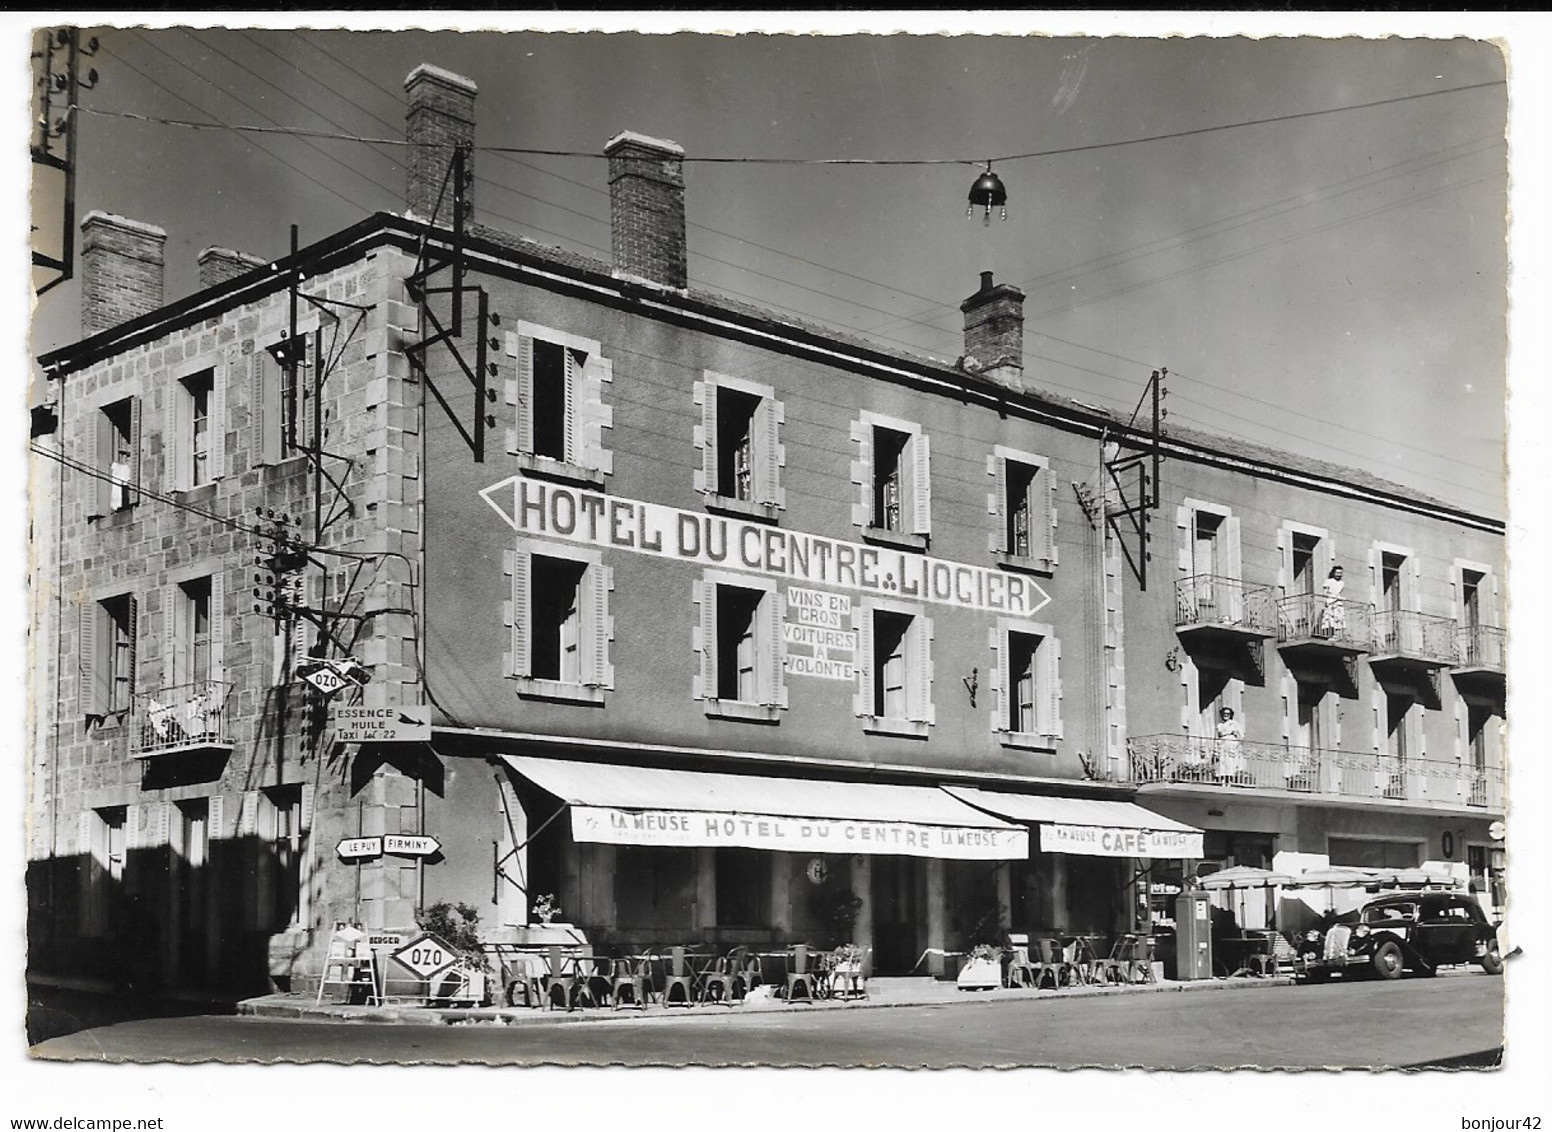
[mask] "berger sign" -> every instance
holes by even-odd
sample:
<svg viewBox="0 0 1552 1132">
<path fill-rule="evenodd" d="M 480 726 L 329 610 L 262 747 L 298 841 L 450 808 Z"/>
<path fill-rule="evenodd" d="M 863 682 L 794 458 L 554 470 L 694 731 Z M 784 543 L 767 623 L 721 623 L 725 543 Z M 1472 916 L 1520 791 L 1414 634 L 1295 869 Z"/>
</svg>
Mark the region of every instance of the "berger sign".
<svg viewBox="0 0 1552 1132">
<path fill-rule="evenodd" d="M 742 520 L 605 495 L 573 487 L 514 476 L 483 489 L 480 496 L 519 534 L 658 556 L 698 564 L 750 571 L 793 581 L 1028 617 L 1049 603 L 1050 597 L 1032 578 L 886 547 L 858 544 Z"/>
<path fill-rule="evenodd" d="M 1081 855 L 1162 858 L 1200 858 L 1203 854 L 1203 834 L 1198 831 L 1162 831 L 1136 828 L 1040 823 L 1040 848 L 1042 852 L 1056 852 Z"/>
<path fill-rule="evenodd" d="M 630 811 L 606 807 L 572 806 L 573 837 L 577 842 L 684 847 L 697 846 L 728 846 L 803 853 L 884 854 L 951 859 L 984 860 L 1027 859 L 1028 838 L 1026 829 L 936 826 L 896 821 L 876 821 L 669 810 Z"/>
</svg>

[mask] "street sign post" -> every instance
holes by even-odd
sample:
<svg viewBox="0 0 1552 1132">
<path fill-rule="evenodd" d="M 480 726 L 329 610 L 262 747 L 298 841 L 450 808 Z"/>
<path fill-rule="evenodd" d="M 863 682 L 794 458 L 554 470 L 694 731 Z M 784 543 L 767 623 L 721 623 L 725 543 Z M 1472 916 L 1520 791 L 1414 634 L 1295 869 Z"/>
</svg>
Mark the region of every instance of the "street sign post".
<svg viewBox="0 0 1552 1132">
<path fill-rule="evenodd" d="M 393 958 L 419 978 L 427 980 L 456 963 L 457 956 L 448 946 L 431 934 L 421 934 L 392 953 Z"/>
<path fill-rule="evenodd" d="M 386 835 L 383 839 L 383 851 L 390 854 L 412 857 L 430 857 L 440 852 L 441 846 L 436 837 L 425 835 Z"/>
<path fill-rule="evenodd" d="M 384 852 L 383 838 L 378 836 L 360 837 L 342 839 L 337 845 L 336 852 L 341 858 L 347 860 L 357 860 L 379 856 Z"/>
<path fill-rule="evenodd" d="M 333 714 L 336 742 L 352 743 L 428 742 L 431 737 L 429 708 L 421 707 L 368 707 L 355 705 L 335 707 Z"/>
</svg>

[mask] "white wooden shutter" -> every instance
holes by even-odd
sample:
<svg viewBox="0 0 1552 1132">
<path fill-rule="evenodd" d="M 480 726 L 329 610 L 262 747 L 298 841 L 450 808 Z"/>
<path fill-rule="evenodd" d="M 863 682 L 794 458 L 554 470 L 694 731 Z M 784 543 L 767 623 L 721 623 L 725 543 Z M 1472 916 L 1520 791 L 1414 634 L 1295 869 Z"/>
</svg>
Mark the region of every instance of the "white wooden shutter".
<svg viewBox="0 0 1552 1132">
<path fill-rule="evenodd" d="M 1015 729 L 1011 721 L 1013 717 L 1013 685 L 1011 677 L 1011 642 L 1009 632 L 994 626 L 989 632 L 994 653 L 994 662 L 989 678 L 991 685 L 991 731 L 998 733 L 1004 733 Z"/>
<path fill-rule="evenodd" d="M 1407 564 L 1410 577 L 1406 596 L 1405 609 L 1415 612 L 1422 610 L 1421 593 L 1422 589 L 1421 578 L 1421 558 L 1416 554 L 1409 556 Z"/>
<path fill-rule="evenodd" d="M 99 474 L 81 473 L 82 503 L 86 517 L 100 517 L 110 513 L 111 483 L 107 478 L 112 468 L 112 427 L 106 415 L 99 410 L 93 413 L 93 427 L 89 439 L 91 447 L 90 453 L 85 462 Z"/>
<path fill-rule="evenodd" d="M 765 659 L 763 666 L 759 703 L 785 707 L 787 700 L 784 678 L 784 664 L 786 652 L 783 628 L 785 609 L 785 598 L 775 589 L 765 595 L 759 606 L 760 624 L 760 642 Z"/>
<path fill-rule="evenodd" d="M 761 400 L 754 424 L 759 428 L 760 443 L 755 466 L 757 498 L 759 502 L 781 508 L 785 507 L 785 491 L 781 483 L 781 469 L 784 464 L 784 448 L 780 442 L 780 426 L 784 420 L 784 404 L 767 396 Z"/>
<path fill-rule="evenodd" d="M 301 787 L 300 796 L 299 819 L 300 830 L 310 831 L 313 825 L 316 800 L 316 788 L 313 784 L 304 783 Z"/>
<path fill-rule="evenodd" d="M 1009 518 L 1008 459 L 998 456 L 987 456 L 988 472 L 994 477 L 992 490 L 988 495 L 988 511 L 994 518 L 995 525 L 988 538 L 988 549 L 994 553 L 1010 553 L 1012 549 L 1008 537 Z"/>
<path fill-rule="evenodd" d="M 512 587 L 512 674 L 517 677 L 528 677 L 532 674 L 531 637 L 531 612 L 530 603 L 532 554 L 521 546 L 513 552 Z"/>
<path fill-rule="evenodd" d="M 911 502 L 912 506 L 912 532 L 921 535 L 929 535 L 931 530 L 931 488 L 929 439 L 925 433 L 917 433 L 911 440 L 910 449 L 912 480 Z"/>
<path fill-rule="evenodd" d="M 132 488 L 125 489 L 125 504 L 138 502 L 138 489 L 141 484 L 142 415 L 140 398 L 136 397 L 129 400 L 130 450 L 131 454 L 130 469 L 130 481 Z"/>
<path fill-rule="evenodd" d="M 226 408 L 229 367 L 223 362 L 212 367 L 211 374 L 211 394 L 209 410 L 210 417 L 209 421 L 210 437 L 208 475 L 213 482 L 224 477 L 226 465 Z"/>
<path fill-rule="evenodd" d="M 188 669 L 188 643 L 183 630 L 184 613 L 180 586 L 175 583 L 167 583 L 162 586 L 161 599 L 163 634 L 162 684 L 167 688 L 179 684 Z"/>
<path fill-rule="evenodd" d="M 97 602 L 88 599 L 83 601 L 79 609 L 78 659 L 79 681 L 79 710 L 82 715 L 102 716 L 105 712 L 108 699 L 107 667 L 103 662 L 99 631 L 100 622 L 103 618 L 101 608 Z"/>
<path fill-rule="evenodd" d="M 220 682 L 225 680 L 224 655 L 226 620 L 225 595 L 225 576 L 223 570 L 218 569 L 211 575 L 210 620 L 209 628 L 210 638 L 210 679 Z"/>
<path fill-rule="evenodd" d="M 225 795 L 217 794 L 209 798 L 208 809 L 208 836 L 211 841 L 228 839 L 225 823 Z"/>
<path fill-rule="evenodd" d="M 100 933 L 97 918 L 97 901 L 93 899 L 99 866 L 92 839 L 94 811 L 86 810 L 79 815 L 76 839 L 76 857 L 79 882 L 78 906 L 79 910 L 78 921 L 82 937 L 93 937 Z"/>
<path fill-rule="evenodd" d="M 913 617 L 909 632 L 909 646 L 906 653 L 908 693 L 908 709 L 911 719 L 928 723 L 934 722 L 935 710 L 932 701 L 932 685 L 933 667 L 931 653 L 933 634 L 933 623 L 931 618 L 921 615 Z"/>
<path fill-rule="evenodd" d="M 251 371 L 250 394 L 252 409 L 253 439 L 253 461 L 255 465 L 278 463 L 283 457 L 282 430 L 283 414 L 280 367 L 268 350 L 256 347 L 250 359 Z"/>
<path fill-rule="evenodd" d="M 152 803 L 150 813 L 150 826 L 149 833 L 151 846 L 156 847 L 169 845 L 170 835 L 171 803 Z"/>
<path fill-rule="evenodd" d="M 699 583 L 700 589 L 701 691 L 702 698 L 710 700 L 718 698 L 718 590 L 717 584 L 709 579 Z"/>
<path fill-rule="evenodd" d="M 534 450 L 533 423 L 534 359 L 534 343 L 531 337 L 520 334 L 517 338 L 517 391 L 516 420 L 517 449 L 519 453 L 532 454 Z"/>
<path fill-rule="evenodd" d="M 564 365 L 564 450 L 566 462 L 579 465 L 584 463 L 580 431 L 579 410 L 582 392 L 580 388 L 581 374 L 586 358 L 569 347 L 562 350 Z"/>
<path fill-rule="evenodd" d="M 1032 500 L 1032 508 L 1040 518 L 1044 539 L 1044 556 L 1049 566 L 1054 568 L 1058 561 L 1057 538 L 1058 511 L 1057 504 L 1056 479 L 1049 464 L 1040 469 L 1032 488 L 1042 506 L 1036 509 Z"/>
<path fill-rule="evenodd" d="M 609 597 L 612 569 L 597 563 L 589 565 L 583 573 L 579 598 L 583 617 L 582 638 L 584 651 L 582 679 L 584 684 L 606 688 L 612 685 L 609 660 L 609 640 L 610 636 Z"/>
<path fill-rule="evenodd" d="M 258 816 L 260 795 L 258 791 L 249 791 L 242 794 L 237 830 L 238 837 L 249 838 L 257 836 Z"/>
<path fill-rule="evenodd" d="M 873 489 L 872 428 L 861 420 L 851 422 L 850 432 L 854 445 L 855 457 L 851 463 L 851 479 L 858 494 L 857 501 L 853 503 L 853 524 L 864 528 L 873 524 Z"/>
<path fill-rule="evenodd" d="M 187 475 L 184 469 L 188 445 L 182 433 L 182 403 L 184 399 L 184 391 L 181 381 L 173 380 L 164 388 L 164 428 L 163 441 L 164 463 L 164 491 L 180 491 L 188 488 Z"/>
<path fill-rule="evenodd" d="M 1223 521 L 1223 534 L 1225 542 L 1223 562 L 1225 566 L 1225 571 L 1231 579 L 1242 580 L 1241 542 L 1241 522 L 1239 518 L 1230 516 Z"/>
<path fill-rule="evenodd" d="M 1040 642 L 1039 651 L 1041 658 L 1040 672 L 1042 688 L 1045 698 L 1045 715 L 1043 733 L 1051 738 L 1061 738 L 1063 734 L 1061 709 L 1062 693 L 1060 660 L 1061 652 L 1059 639 L 1049 635 Z"/>
<path fill-rule="evenodd" d="M 702 466 L 703 490 L 708 494 L 715 495 L 721 492 L 718 473 L 719 455 L 718 400 L 718 387 L 714 381 L 703 382 L 702 399 Z"/>
<path fill-rule="evenodd" d="M 138 653 L 138 600 L 132 595 L 126 599 L 127 613 L 127 636 L 128 640 L 127 659 L 127 692 L 130 697 L 134 696 L 137 685 Z"/>
<path fill-rule="evenodd" d="M 872 716 L 876 714 L 876 705 L 874 701 L 873 670 L 875 663 L 873 641 L 873 612 L 870 607 L 857 606 L 856 623 L 858 634 L 858 647 L 856 659 L 858 686 L 854 699 L 854 711 L 857 716 Z"/>
</svg>

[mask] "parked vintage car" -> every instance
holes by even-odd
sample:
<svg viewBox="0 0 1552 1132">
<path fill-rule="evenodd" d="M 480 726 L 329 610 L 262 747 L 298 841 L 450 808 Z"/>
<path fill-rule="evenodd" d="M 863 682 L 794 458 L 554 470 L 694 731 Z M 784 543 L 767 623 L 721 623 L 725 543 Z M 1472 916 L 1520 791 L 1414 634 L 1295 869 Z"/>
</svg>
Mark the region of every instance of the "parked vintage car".
<svg viewBox="0 0 1552 1132">
<path fill-rule="evenodd" d="M 1371 973 L 1385 979 L 1398 979 L 1405 970 L 1429 977 L 1444 965 L 1478 963 L 1488 974 L 1501 974 L 1502 962 L 1495 924 L 1489 922 L 1475 898 L 1463 892 L 1416 891 L 1386 894 L 1366 903 L 1351 923 L 1340 920 L 1323 929 L 1312 929 L 1301 941 L 1294 970 L 1308 982 L 1319 982 L 1340 971 L 1346 976 Z"/>
</svg>

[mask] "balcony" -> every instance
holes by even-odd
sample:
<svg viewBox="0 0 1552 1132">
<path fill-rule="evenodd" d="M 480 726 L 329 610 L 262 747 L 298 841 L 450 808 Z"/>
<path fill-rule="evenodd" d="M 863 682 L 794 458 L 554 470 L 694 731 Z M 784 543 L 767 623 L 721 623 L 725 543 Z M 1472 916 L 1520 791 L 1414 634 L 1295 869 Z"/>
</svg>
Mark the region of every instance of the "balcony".
<svg viewBox="0 0 1552 1132">
<path fill-rule="evenodd" d="M 1503 776 L 1500 770 L 1475 767 L 1456 761 L 1434 761 L 1320 748 L 1172 734 L 1135 737 L 1128 741 L 1129 779 L 1142 793 L 1159 791 L 1213 796 L 1258 791 L 1307 796 L 1332 803 L 1370 801 L 1377 804 L 1426 809 L 1479 809 L 1495 813 L 1503 810 Z"/>
<path fill-rule="evenodd" d="M 232 685 L 219 681 L 201 681 L 137 694 L 135 698 L 131 756 L 137 759 L 171 754 L 229 753 L 233 747 L 224 716 L 224 710 Z"/>
<path fill-rule="evenodd" d="M 1272 591 L 1269 587 L 1248 585 L 1239 579 L 1217 575 L 1195 575 L 1176 582 L 1176 630 L 1183 642 L 1199 641 L 1245 643 L 1257 643 L 1277 635 L 1277 610 Z"/>
<path fill-rule="evenodd" d="M 1501 699 L 1505 690 L 1506 667 L 1506 633 L 1502 628 L 1479 625 L 1460 627 L 1457 634 L 1457 658 L 1453 673 L 1456 682 L 1462 689 Z"/>
<path fill-rule="evenodd" d="M 1457 626 L 1453 618 L 1403 610 L 1379 610 L 1374 616 L 1370 664 L 1377 669 L 1406 669 L 1429 673 L 1458 664 Z"/>
</svg>

